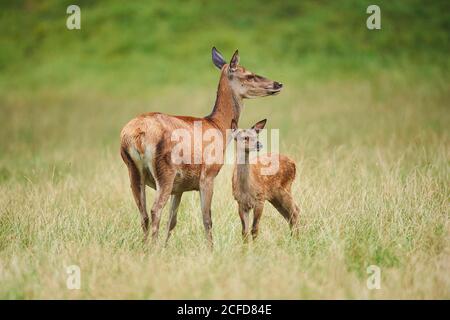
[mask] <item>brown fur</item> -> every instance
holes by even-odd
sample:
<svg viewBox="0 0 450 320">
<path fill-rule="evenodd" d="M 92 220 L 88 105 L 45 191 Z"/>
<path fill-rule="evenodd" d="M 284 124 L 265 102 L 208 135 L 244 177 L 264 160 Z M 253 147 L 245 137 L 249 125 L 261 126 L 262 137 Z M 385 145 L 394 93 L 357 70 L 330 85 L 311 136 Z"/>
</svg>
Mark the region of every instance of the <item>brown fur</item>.
<svg viewBox="0 0 450 320">
<path fill-rule="evenodd" d="M 176 223 L 177 212 L 183 191 L 199 190 L 201 198 L 203 221 L 207 238 L 212 246 L 212 238 L 211 203 L 213 191 L 213 182 L 223 164 L 193 164 L 174 164 L 171 159 L 171 152 L 176 142 L 171 141 L 171 135 L 174 129 L 183 128 L 193 133 L 193 128 L 194 121 L 201 121 L 203 131 L 213 128 L 220 130 L 225 141 L 227 131 L 231 126 L 232 120 L 238 123 L 243 99 L 249 97 L 244 89 L 252 90 L 252 97 L 269 95 L 277 93 L 281 90 L 281 85 L 270 80 L 260 77 L 257 85 L 252 82 L 252 86 L 245 84 L 240 85 L 243 73 L 252 74 L 242 67 L 237 65 L 238 55 L 236 51 L 230 64 L 224 64 L 221 69 L 221 73 L 215 106 L 212 112 L 209 116 L 202 118 L 183 116 L 173 116 L 155 112 L 142 114 L 125 125 L 121 133 L 121 156 L 128 168 L 132 192 L 138 208 L 141 214 L 141 222 L 144 233 L 144 241 L 148 235 L 148 215 L 146 210 L 145 191 L 146 184 L 156 190 L 156 197 L 151 209 L 152 227 L 152 239 L 157 240 L 161 211 L 171 195 L 171 205 L 168 231 L 166 243 Z M 212 142 L 203 142 L 203 151 L 207 145 Z M 227 144 L 224 140 L 223 147 L 223 153 Z M 192 154 L 194 149 L 192 143 Z"/>
<path fill-rule="evenodd" d="M 259 224 L 265 201 L 269 201 L 280 213 L 290 225 L 292 231 L 296 233 L 298 229 L 298 219 L 299 209 L 292 197 L 291 188 L 296 175 L 296 166 L 294 161 L 285 155 L 268 154 L 259 156 L 257 163 L 252 163 L 249 159 L 249 152 L 254 150 L 257 142 L 256 133 L 250 134 L 253 129 L 244 130 L 244 134 L 247 138 L 241 150 L 237 150 L 236 155 L 240 152 L 244 152 L 244 163 L 236 163 L 234 167 L 232 183 L 233 195 L 238 204 L 238 209 L 242 224 L 242 234 L 244 241 L 247 241 L 249 233 L 249 212 L 253 209 L 253 223 L 251 232 L 254 240 L 257 236 L 259 231 Z M 265 167 L 269 163 L 273 156 L 278 156 L 279 168 L 275 174 L 271 175 L 265 175 L 261 174 L 261 169 Z M 265 120 L 255 125 L 260 124 L 260 130 L 265 126 Z"/>
</svg>

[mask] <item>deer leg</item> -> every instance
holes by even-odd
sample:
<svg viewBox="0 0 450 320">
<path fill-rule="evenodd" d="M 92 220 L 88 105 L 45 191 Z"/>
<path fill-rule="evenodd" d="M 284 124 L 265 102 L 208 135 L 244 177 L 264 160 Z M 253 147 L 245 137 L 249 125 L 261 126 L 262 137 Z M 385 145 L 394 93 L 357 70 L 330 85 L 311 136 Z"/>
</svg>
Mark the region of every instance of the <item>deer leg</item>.
<svg viewBox="0 0 450 320">
<path fill-rule="evenodd" d="M 299 216 L 299 208 L 295 202 L 294 202 L 292 214 L 291 219 L 291 230 L 292 234 L 294 237 L 298 237 L 299 233 L 299 220 L 298 222 Z"/>
<path fill-rule="evenodd" d="M 284 212 L 284 214 L 283 215 L 289 224 L 290 227 L 293 234 L 296 234 L 298 229 L 298 211 L 299 211 L 298 207 L 295 203 L 290 193 L 286 191 L 282 191 L 280 195 L 280 201 L 281 207 Z"/>
<path fill-rule="evenodd" d="M 259 232 L 259 224 L 261 216 L 263 211 L 264 205 L 263 201 L 262 203 L 258 203 L 253 210 L 253 220 L 252 231 L 252 237 L 254 241 L 257 237 Z"/>
<path fill-rule="evenodd" d="M 146 242 L 148 238 L 149 228 L 149 218 L 146 207 L 146 200 L 145 183 L 145 179 L 141 173 L 140 184 L 140 195 L 141 211 L 140 209 L 141 217 L 141 224 L 144 234 L 144 240 L 143 238 L 144 243 Z"/>
<path fill-rule="evenodd" d="M 123 159 L 127 166 L 129 171 L 130 185 L 136 204 L 140 212 L 141 216 L 141 225 L 144 233 L 144 237 L 143 241 L 146 242 L 148 237 L 148 233 L 149 217 L 147 213 L 146 206 L 145 182 L 145 178 L 143 173 L 139 171 L 137 167 L 126 151 L 122 150 L 121 153 Z"/>
<path fill-rule="evenodd" d="M 167 202 L 169 198 L 171 190 L 167 187 L 164 187 L 159 190 L 157 190 L 157 192 L 156 197 L 151 210 L 152 226 L 152 243 L 156 243 L 158 237 L 161 214 L 162 210 Z"/>
<path fill-rule="evenodd" d="M 154 176 L 156 183 L 156 194 L 154 202 L 151 210 L 152 226 L 152 242 L 156 243 L 158 237 L 161 213 L 169 198 L 172 191 L 175 176 L 175 172 L 170 170 L 169 168 L 163 168 L 161 165 Z"/>
<path fill-rule="evenodd" d="M 168 222 L 168 230 L 166 240 L 166 245 L 167 245 L 173 229 L 174 229 L 177 223 L 177 214 L 181 199 L 183 193 L 179 193 L 171 196 L 171 201 L 170 214 Z"/>
<path fill-rule="evenodd" d="M 289 224 L 291 229 L 292 234 L 296 235 L 298 231 L 298 216 L 299 208 L 295 203 L 290 193 L 286 191 L 281 191 L 274 204 L 277 209 L 283 216 Z"/>
<path fill-rule="evenodd" d="M 201 179 L 200 184 L 200 195 L 202 214 L 205 233 L 209 245 L 212 250 L 213 245 L 212 228 L 211 209 L 211 205 L 213 193 L 213 178 L 207 178 L 205 179 Z"/>
<path fill-rule="evenodd" d="M 249 210 L 244 209 L 243 206 L 239 205 L 239 215 L 241 220 L 242 226 L 242 236 L 244 243 L 247 243 L 248 241 L 249 229 Z"/>
</svg>

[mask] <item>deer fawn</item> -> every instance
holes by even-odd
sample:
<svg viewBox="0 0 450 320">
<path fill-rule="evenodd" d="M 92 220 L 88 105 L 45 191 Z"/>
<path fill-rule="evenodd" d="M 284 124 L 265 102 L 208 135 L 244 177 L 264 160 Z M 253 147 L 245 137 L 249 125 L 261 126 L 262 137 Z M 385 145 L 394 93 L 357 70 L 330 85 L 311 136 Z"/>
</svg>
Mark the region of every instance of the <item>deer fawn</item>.
<svg viewBox="0 0 450 320">
<path fill-rule="evenodd" d="M 153 242 L 157 240 L 158 236 L 161 212 L 171 195 L 171 203 L 166 244 L 177 221 L 177 212 L 183 192 L 195 190 L 200 191 L 201 207 L 205 231 L 208 242 L 212 248 L 212 237 L 211 202 L 213 194 L 213 182 L 224 163 L 206 163 L 202 152 L 200 162 L 192 161 L 176 162 L 171 158 L 172 151 L 176 143 L 172 138 L 173 130 L 182 129 L 195 137 L 195 123 L 199 123 L 201 127 L 201 134 L 210 129 L 217 130 L 223 139 L 221 153 L 224 154 L 226 146 L 226 130 L 231 128 L 232 121 L 238 123 L 243 104 L 243 99 L 275 95 L 281 91 L 282 84 L 252 73 L 239 65 L 239 55 L 237 49 L 228 64 L 217 50 L 213 46 L 212 51 L 212 61 L 221 71 L 216 100 L 211 114 L 202 118 L 198 118 L 186 116 L 174 116 L 155 112 L 143 114 L 127 123 L 121 132 L 121 156 L 128 168 L 131 188 L 136 203 L 141 215 L 141 223 L 144 234 L 144 242 L 148 236 L 149 219 L 146 208 L 145 185 L 149 186 L 157 191 L 151 210 L 151 218 L 152 238 Z M 191 149 L 192 141 L 185 142 L 190 152 L 190 160 L 197 155 L 200 149 L 204 150 L 213 142 L 201 140 L 200 146 L 195 144 Z"/>
<path fill-rule="evenodd" d="M 244 241 L 247 241 L 249 233 L 249 213 L 253 208 L 253 222 L 251 234 L 254 240 L 257 237 L 259 229 L 259 223 L 262 213 L 265 200 L 269 201 L 281 214 L 288 222 L 293 232 L 297 231 L 298 216 L 299 210 L 293 199 L 291 192 L 291 187 L 296 175 L 296 166 L 293 160 L 284 155 L 278 154 L 279 168 L 275 174 L 271 175 L 265 175 L 261 174 L 261 169 L 270 159 L 271 154 L 261 155 L 256 163 L 250 165 L 249 153 L 252 151 L 258 151 L 262 148 L 262 144 L 258 140 L 258 134 L 264 127 L 266 123 L 265 119 L 255 124 L 251 129 L 237 129 L 237 124 L 233 121 L 232 128 L 232 135 L 236 141 L 236 161 L 233 173 L 232 185 L 234 198 L 238 203 L 239 213 L 242 224 L 242 234 Z M 261 158 L 266 156 L 266 160 Z"/>
</svg>

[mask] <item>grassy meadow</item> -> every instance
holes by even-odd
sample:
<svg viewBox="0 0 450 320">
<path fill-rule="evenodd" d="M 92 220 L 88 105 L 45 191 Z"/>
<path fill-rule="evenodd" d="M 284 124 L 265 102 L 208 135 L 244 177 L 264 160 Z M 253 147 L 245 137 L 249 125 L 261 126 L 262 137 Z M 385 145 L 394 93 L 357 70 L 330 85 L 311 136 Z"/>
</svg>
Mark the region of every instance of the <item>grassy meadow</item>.
<svg viewBox="0 0 450 320">
<path fill-rule="evenodd" d="M 368 1 L 284 1 L 280 3 L 192 1 L 157 2 L 153 1 L 76 1 L 81 9 L 81 30 L 66 30 L 68 1 L 6 1 L 0 4 L 0 230 L 0 298 L 7 299 L 199 299 L 338 299 L 450 299 L 450 227 L 449 218 L 450 174 L 449 7 L 447 1 L 380 1 L 382 30 L 370 31 L 366 27 Z M 210 253 L 204 236 L 198 192 L 184 193 L 178 216 L 178 224 L 167 247 L 143 245 L 140 217 L 130 191 L 127 170 L 119 154 L 119 133 L 124 124 L 142 112 L 159 111 L 171 114 L 200 116 L 209 114 L 214 103 L 219 73 L 211 62 L 210 51 L 214 44 L 228 60 L 238 47 L 242 66 L 285 84 L 281 95 L 246 101 L 239 125 L 243 128 L 268 117 L 267 127 L 280 129 L 280 151 L 296 160 L 298 174 L 293 190 L 301 211 L 299 239 L 290 238 L 288 225 L 269 203 L 265 206 L 257 242 L 242 245 L 240 219 L 231 192 L 231 165 L 225 165 L 216 180 L 212 208 L 215 249 Z M 81 289 L 68 290 L 66 266 L 79 265 L 81 272 Z M 370 264 L 381 267 L 381 289 L 369 290 L 366 284 Z M 162 215 L 160 239 L 164 241 L 168 212 L 167 206 Z M 147 187 L 147 207 L 151 205 L 155 192 Z"/>
</svg>

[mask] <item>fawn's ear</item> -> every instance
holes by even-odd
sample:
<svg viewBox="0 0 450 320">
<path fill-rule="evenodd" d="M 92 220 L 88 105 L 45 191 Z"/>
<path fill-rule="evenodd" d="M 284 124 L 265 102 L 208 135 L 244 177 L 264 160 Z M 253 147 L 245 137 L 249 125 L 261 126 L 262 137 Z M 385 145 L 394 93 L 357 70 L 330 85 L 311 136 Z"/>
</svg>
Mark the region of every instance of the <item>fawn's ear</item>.
<svg viewBox="0 0 450 320">
<path fill-rule="evenodd" d="M 225 61 L 225 60 L 219 51 L 214 47 L 212 49 L 212 60 L 214 64 L 217 68 L 221 69 L 226 62 Z"/>
<path fill-rule="evenodd" d="M 266 125 L 267 119 L 263 119 L 265 120 L 262 120 L 256 123 L 252 128 L 254 130 L 258 133 L 263 129 L 264 129 L 265 125 Z"/>
<path fill-rule="evenodd" d="M 240 61 L 238 50 L 236 50 L 232 57 L 230 61 L 230 69 L 231 71 L 235 71 L 237 68 L 239 64 L 239 59 Z"/>
<path fill-rule="evenodd" d="M 231 124 L 231 130 L 234 131 L 238 129 L 238 127 L 237 123 L 235 119 L 232 119 Z"/>
</svg>

